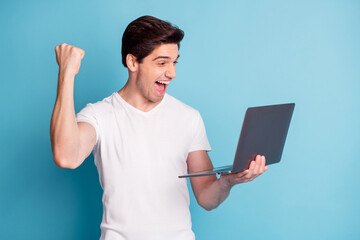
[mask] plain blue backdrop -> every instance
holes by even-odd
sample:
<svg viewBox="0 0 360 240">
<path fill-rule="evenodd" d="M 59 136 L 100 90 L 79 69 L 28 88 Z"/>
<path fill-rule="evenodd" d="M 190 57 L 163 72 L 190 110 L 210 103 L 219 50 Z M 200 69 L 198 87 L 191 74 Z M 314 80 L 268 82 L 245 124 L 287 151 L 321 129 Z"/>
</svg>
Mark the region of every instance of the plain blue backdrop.
<svg viewBox="0 0 360 240">
<path fill-rule="evenodd" d="M 228 199 L 216 210 L 208 212 L 198 206 L 190 188 L 193 229 L 199 240 L 225 239 L 360 239 L 360 162 L 360 112 L 359 108 L 360 72 L 360 2 L 347 0 L 330 1 L 262 1 L 161 1 L 70 0 L 58 1 L 37 0 L 27 1 L 16 0 L 0 2 L 0 95 L 1 99 L 0 138 L 1 167 L 0 172 L 0 239 L 57 239 L 62 240 L 99 239 L 102 213 L 101 197 L 102 193 L 92 155 L 76 170 L 60 169 L 53 164 L 49 133 L 50 120 L 56 96 L 58 67 L 55 59 L 54 46 L 65 42 L 79 47 L 87 51 L 75 84 L 75 106 L 77 112 L 88 103 L 100 100 L 121 88 L 127 80 L 127 71 L 121 64 L 121 38 L 127 24 L 139 16 L 148 14 L 174 23 L 186 32 L 181 46 L 177 77 L 168 89 L 169 93 L 200 111 L 204 120 L 212 149 L 210 156 L 215 166 L 231 164 L 246 107 L 295 101 L 296 105 L 281 163 L 270 167 L 266 173 L 254 181 L 234 187 Z"/>
</svg>

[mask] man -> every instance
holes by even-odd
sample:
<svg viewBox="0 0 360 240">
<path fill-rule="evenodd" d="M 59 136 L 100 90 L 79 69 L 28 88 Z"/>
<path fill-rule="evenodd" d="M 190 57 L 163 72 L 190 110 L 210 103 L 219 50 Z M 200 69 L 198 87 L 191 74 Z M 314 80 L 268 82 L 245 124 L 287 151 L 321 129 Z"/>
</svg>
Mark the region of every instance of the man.
<svg viewBox="0 0 360 240">
<path fill-rule="evenodd" d="M 122 41 L 122 58 L 124 66 L 128 68 L 129 76 L 127 83 L 121 90 L 94 104 L 89 104 L 76 115 L 74 109 L 73 89 L 75 76 L 79 71 L 81 60 L 84 56 L 84 50 L 63 43 L 55 48 L 59 68 L 57 97 L 52 117 L 50 133 L 54 160 L 59 167 L 73 169 L 79 166 L 92 151 L 100 178 L 100 183 L 103 189 L 103 219 L 101 225 L 101 239 L 109 240 L 114 239 L 177 239 L 186 240 L 195 238 L 191 228 L 191 221 L 189 209 L 189 196 L 186 180 L 177 177 L 185 173 L 212 169 L 213 167 L 207 153 L 211 149 L 208 142 L 203 121 L 198 111 L 184 104 L 166 93 L 166 88 L 176 76 L 176 64 L 179 57 L 179 45 L 184 35 L 183 31 L 162 20 L 149 16 L 143 16 L 130 23 L 124 33 Z M 250 181 L 267 170 L 264 156 L 257 156 L 247 171 L 222 176 L 218 179 L 214 176 L 191 178 L 191 184 L 198 203 L 207 210 L 215 209 L 229 194 L 231 188 L 236 184 Z"/>
</svg>

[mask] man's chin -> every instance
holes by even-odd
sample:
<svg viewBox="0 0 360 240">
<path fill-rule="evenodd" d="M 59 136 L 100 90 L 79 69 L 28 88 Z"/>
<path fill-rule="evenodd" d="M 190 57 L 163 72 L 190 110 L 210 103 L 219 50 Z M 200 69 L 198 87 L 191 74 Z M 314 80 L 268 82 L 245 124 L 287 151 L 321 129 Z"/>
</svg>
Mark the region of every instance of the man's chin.
<svg viewBox="0 0 360 240">
<path fill-rule="evenodd" d="M 152 102 L 157 103 L 161 101 L 163 100 L 161 99 L 163 99 L 165 94 L 161 95 L 154 94 L 154 95 L 151 100 Z"/>
</svg>

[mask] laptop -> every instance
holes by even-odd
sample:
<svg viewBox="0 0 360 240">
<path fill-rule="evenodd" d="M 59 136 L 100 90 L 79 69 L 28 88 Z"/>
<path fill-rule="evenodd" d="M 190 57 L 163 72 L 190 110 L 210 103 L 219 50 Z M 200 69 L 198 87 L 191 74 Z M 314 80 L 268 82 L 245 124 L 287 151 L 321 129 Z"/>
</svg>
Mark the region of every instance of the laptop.
<svg viewBox="0 0 360 240">
<path fill-rule="evenodd" d="M 191 173 L 179 176 L 179 178 L 194 177 L 235 173 L 243 171 L 249 168 L 251 161 L 255 159 L 256 155 L 264 155 L 266 158 L 266 165 L 268 165 L 280 162 L 287 135 L 295 104 L 296 103 L 289 103 L 287 104 L 283 104 L 253 107 L 247 109 L 244 119 L 237 147 L 233 164 L 231 165 L 215 168 L 209 171 L 204 171 Z"/>
</svg>

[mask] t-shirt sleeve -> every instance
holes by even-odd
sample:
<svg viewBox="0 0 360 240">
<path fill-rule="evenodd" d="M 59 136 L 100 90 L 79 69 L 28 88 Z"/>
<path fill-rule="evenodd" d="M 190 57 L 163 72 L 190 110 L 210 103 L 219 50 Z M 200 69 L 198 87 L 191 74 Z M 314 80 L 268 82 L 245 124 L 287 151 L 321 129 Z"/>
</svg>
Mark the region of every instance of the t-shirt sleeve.
<svg viewBox="0 0 360 240">
<path fill-rule="evenodd" d="M 194 122 L 193 123 L 193 137 L 192 142 L 189 149 L 189 152 L 197 151 L 198 150 L 202 150 L 211 151 L 211 147 L 210 145 L 207 137 L 204 123 L 199 112 L 197 110 L 197 115 Z"/>
<path fill-rule="evenodd" d="M 86 122 L 92 125 L 94 128 L 96 132 L 96 142 L 95 146 L 98 143 L 99 139 L 99 126 L 97 116 L 93 106 L 93 104 L 89 103 L 78 113 L 76 114 L 76 118 L 77 122 Z"/>
</svg>

